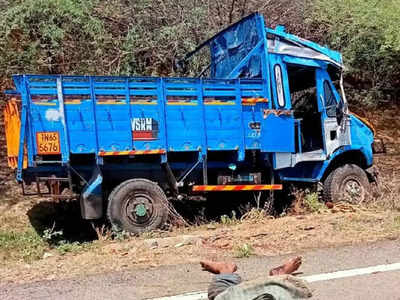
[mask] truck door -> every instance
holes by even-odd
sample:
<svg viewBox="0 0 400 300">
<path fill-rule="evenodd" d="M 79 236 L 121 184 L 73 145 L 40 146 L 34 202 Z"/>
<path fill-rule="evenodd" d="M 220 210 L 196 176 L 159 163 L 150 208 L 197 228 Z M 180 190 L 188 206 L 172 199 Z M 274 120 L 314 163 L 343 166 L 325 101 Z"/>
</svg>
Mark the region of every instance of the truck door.
<svg viewBox="0 0 400 300">
<path fill-rule="evenodd" d="M 332 82 L 328 72 L 324 69 L 317 69 L 317 90 L 319 99 L 322 106 L 322 111 L 321 115 L 324 143 L 324 149 L 327 156 L 331 155 L 335 150 L 342 146 L 350 144 L 350 130 L 349 121 L 344 113 L 344 103 Z"/>
<path fill-rule="evenodd" d="M 273 99 L 271 99 L 272 105 L 269 106 L 273 109 L 264 109 L 264 117 L 261 131 L 262 141 L 262 151 L 266 152 L 283 153 L 291 153 L 295 152 L 294 118 L 290 110 L 291 104 L 286 65 L 279 56 L 270 54 L 269 57 L 271 64 L 271 84 Z"/>
</svg>

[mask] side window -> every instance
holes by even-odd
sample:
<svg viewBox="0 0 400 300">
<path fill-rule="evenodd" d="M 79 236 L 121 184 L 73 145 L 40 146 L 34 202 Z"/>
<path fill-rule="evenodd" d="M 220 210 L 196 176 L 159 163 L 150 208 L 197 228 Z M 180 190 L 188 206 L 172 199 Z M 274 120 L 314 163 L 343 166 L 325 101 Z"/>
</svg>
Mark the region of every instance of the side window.
<svg viewBox="0 0 400 300">
<path fill-rule="evenodd" d="M 330 85 L 328 81 L 325 80 L 324 82 L 325 106 L 326 112 L 328 117 L 336 117 L 336 102 L 334 94 Z"/>
</svg>

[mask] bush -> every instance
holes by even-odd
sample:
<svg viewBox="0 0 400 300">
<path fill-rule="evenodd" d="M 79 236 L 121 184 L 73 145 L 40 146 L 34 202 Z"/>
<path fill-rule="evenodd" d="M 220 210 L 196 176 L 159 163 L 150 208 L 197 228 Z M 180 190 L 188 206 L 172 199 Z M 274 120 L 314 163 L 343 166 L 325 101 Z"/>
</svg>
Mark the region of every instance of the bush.
<svg viewBox="0 0 400 300">
<path fill-rule="evenodd" d="M 223 0 L 219 1 L 197 0 L 178 1 L 172 0 L 139 0 L 135 1 L 113 0 L 108 1 L 92 0 L 0 0 L 0 67 L 3 72 L 0 78 L 2 88 L 11 83 L 7 80 L 12 73 L 120 75 L 195 76 L 202 70 L 208 58 L 205 54 L 195 58 L 189 68 L 184 72 L 177 74 L 173 67 L 176 60 L 221 29 L 254 11 L 264 14 L 268 26 L 284 24 L 288 31 L 321 43 L 327 43 L 334 49 L 342 51 L 348 70 L 345 82 L 353 88 L 348 98 L 366 103 L 395 99 L 399 96 L 400 76 L 400 34 L 397 28 L 400 21 L 400 2 L 395 0 L 382 1 L 370 0 L 283 0 L 274 2 L 237 0 Z"/>
<path fill-rule="evenodd" d="M 44 0 L 40 1 L 30 0 L 23 1 L 8 1 L 7 9 L 2 11 L 0 17 L 0 66 L 8 76 L 13 73 L 82 73 L 91 72 L 96 73 L 96 66 L 102 63 L 102 54 L 107 47 L 107 43 L 110 39 L 105 30 L 103 22 L 94 16 L 94 9 L 98 1 L 90 0 L 79 1 L 75 0 Z"/>
<path fill-rule="evenodd" d="M 176 1 L 172 0 L 139 0 L 135 1 L 113 0 L 108 1 L 90 0 L 20 0 L 16 1 L 0 0 L 0 67 L 3 71 L 1 82 L 15 73 L 25 73 L 127 75 L 153 75 L 172 76 L 176 75 L 173 66 L 175 61 L 218 31 L 250 13 L 258 10 L 265 14 L 267 22 L 274 25 L 283 21 L 292 30 L 298 31 L 303 19 L 305 0 L 285 0 L 265 5 L 263 1 L 225 0 L 214 2 L 203 0 Z M 208 58 L 204 54 L 193 60 L 190 69 L 179 75 L 194 76 L 200 72 Z"/>
<path fill-rule="evenodd" d="M 400 22 L 400 2 L 396 0 L 381 1 L 371 0 L 340 0 L 336 1 L 324 0 L 315 0 L 314 10 L 311 16 L 312 22 L 321 32 L 322 42 L 326 42 L 333 48 L 342 52 L 344 56 L 344 63 L 348 67 L 346 79 L 346 83 L 350 84 L 354 90 L 352 95 L 353 101 L 368 104 L 375 104 L 399 98 L 400 56 L 400 32 L 397 27 Z"/>
</svg>

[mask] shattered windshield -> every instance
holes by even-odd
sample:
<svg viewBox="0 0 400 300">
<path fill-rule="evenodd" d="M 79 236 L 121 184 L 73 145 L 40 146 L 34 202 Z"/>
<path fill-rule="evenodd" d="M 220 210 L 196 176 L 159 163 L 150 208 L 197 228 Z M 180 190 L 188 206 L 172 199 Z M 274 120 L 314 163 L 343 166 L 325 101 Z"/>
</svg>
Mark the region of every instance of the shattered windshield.
<svg viewBox="0 0 400 300">
<path fill-rule="evenodd" d="M 186 65 L 186 61 L 191 58 L 191 66 L 199 70 L 198 66 L 193 66 L 193 64 L 198 64 L 199 61 L 206 61 L 204 58 L 206 50 L 209 58 L 207 65 L 205 64 L 198 75 L 200 77 L 206 76 L 212 78 L 262 78 L 262 59 L 263 55 L 260 55 L 263 50 L 263 36 L 259 28 L 264 28 L 257 23 L 260 22 L 258 14 L 253 14 L 232 25 L 205 42 L 189 53 L 179 62 L 181 67 Z"/>
</svg>

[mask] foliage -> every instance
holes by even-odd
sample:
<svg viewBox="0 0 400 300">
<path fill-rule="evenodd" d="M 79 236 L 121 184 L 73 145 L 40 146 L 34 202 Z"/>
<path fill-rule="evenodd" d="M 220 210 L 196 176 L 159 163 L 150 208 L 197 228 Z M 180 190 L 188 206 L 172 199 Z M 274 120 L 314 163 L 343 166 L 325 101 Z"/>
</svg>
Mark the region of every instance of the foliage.
<svg viewBox="0 0 400 300">
<path fill-rule="evenodd" d="M 102 62 L 104 52 L 110 39 L 105 30 L 102 22 L 94 16 L 94 9 L 97 1 L 91 0 L 78 1 L 74 0 L 26 0 L 24 1 L 8 1 L 7 9 L 1 13 L 0 22 L 0 65 L 7 75 L 14 73 L 68 73 L 91 72 L 96 73 L 96 65 Z"/>
<path fill-rule="evenodd" d="M 293 199 L 292 203 L 288 210 L 289 214 L 303 214 L 311 212 L 312 213 L 318 212 L 326 207 L 320 200 L 319 202 L 319 197 L 317 192 L 312 192 L 308 189 L 293 189 L 290 195 Z M 284 216 L 285 214 L 280 215 Z"/>
<path fill-rule="evenodd" d="M 250 245 L 246 243 L 236 247 L 234 250 L 234 256 L 237 258 L 247 258 L 251 256 L 254 252 L 254 248 Z"/>
<path fill-rule="evenodd" d="M 193 60 L 190 68 L 178 71 L 173 67 L 179 58 L 221 29 L 254 11 L 264 14 L 268 26 L 285 25 L 288 31 L 317 42 L 328 43 L 333 49 L 342 51 L 348 70 L 346 80 L 357 92 L 354 97 L 348 97 L 356 101 L 372 102 L 394 99 L 399 96 L 400 60 L 400 34 L 398 30 L 400 2 L 396 0 L 381 1 L 375 0 L 283 0 L 279 1 L 243 0 L 111 0 L 107 1 L 93 0 L 0 0 L 0 67 L 3 71 L 0 77 L 0 83 L 3 89 L 10 85 L 10 75 L 16 73 L 26 73 L 122 75 L 195 76 L 201 71 L 208 59 L 207 50 Z"/>
<path fill-rule="evenodd" d="M 54 231 L 55 225 L 55 223 L 54 223 L 52 228 L 45 229 L 42 234 L 42 238 L 49 243 L 54 243 L 58 240 L 63 236 L 63 232 L 62 230 L 56 231 Z"/>
<path fill-rule="evenodd" d="M 234 211 L 232 211 L 232 217 L 230 217 L 227 215 L 223 215 L 220 217 L 220 221 L 222 225 L 234 225 L 239 223 L 239 221 L 236 216 L 236 212 Z"/>
<path fill-rule="evenodd" d="M 111 231 L 111 232 L 110 236 L 114 239 L 120 241 L 122 241 L 128 239 L 131 235 L 130 233 L 119 228 L 115 226 L 112 226 Z"/>
<path fill-rule="evenodd" d="M 400 32 L 397 27 L 400 22 L 400 2 L 396 0 L 381 1 L 377 0 L 340 0 L 336 1 L 322 0 L 315 0 L 315 9 L 311 17 L 315 26 L 325 30 L 322 40 L 327 43 L 334 49 L 341 51 L 344 56 L 344 61 L 348 68 L 346 82 L 351 84 L 357 91 L 358 96 L 355 100 L 369 104 L 375 104 L 381 101 L 399 98 L 400 56 Z"/>
<path fill-rule="evenodd" d="M 316 192 L 312 193 L 307 192 L 304 197 L 304 204 L 307 209 L 312 212 L 317 212 L 324 208 L 324 204 L 319 201 L 319 198 L 317 193 Z"/>
<path fill-rule="evenodd" d="M 14 73 L 89 74 L 161 75 L 168 76 L 177 75 L 174 69 L 175 61 L 206 39 L 229 24 L 254 11 L 265 13 L 270 24 L 285 21 L 291 29 L 299 29 L 293 22 L 293 18 L 302 19 L 302 4 L 305 0 L 275 2 L 271 1 L 222 0 L 218 1 L 202 0 L 177 1 L 173 0 L 112 0 L 108 1 L 90 0 L 20 0 L 16 1 L 0 0 L 0 63 L 0 67 L 3 71 L 2 81 Z M 191 68 L 179 75 L 195 76 L 203 67 L 207 58 L 204 54 L 192 61 Z"/>
<path fill-rule="evenodd" d="M 90 247 L 90 244 L 88 243 L 71 242 L 71 243 L 65 241 L 61 241 L 57 246 L 55 249 L 57 250 L 60 255 L 64 255 L 68 253 L 74 253 L 74 254 L 85 250 L 86 249 Z"/>
<path fill-rule="evenodd" d="M 43 255 L 45 250 L 47 249 L 47 245 L 35 231 L 31 230 L 28 230 L 24 232 L 4 231 L 0 231 L 0 258 L 2 257 L 3 260 L 22 260 L 26 262 L 30 262 L 34 260 L 40 259 Z"/>
</svg>

